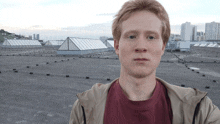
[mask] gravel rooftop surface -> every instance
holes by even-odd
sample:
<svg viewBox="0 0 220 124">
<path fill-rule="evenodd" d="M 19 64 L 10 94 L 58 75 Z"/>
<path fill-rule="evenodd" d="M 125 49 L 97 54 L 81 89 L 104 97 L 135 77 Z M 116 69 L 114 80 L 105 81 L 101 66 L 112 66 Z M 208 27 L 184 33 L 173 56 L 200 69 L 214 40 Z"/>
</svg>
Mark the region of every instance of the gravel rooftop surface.
<svg viewBox="0 0 220 124">
<path fill-rule="evenodd" d="M 69 120 L 69 117 L 73 104 L 77 98 L 76 94 L 89 89 L 96 83 L 109 83 L 120 75 L 120 63 L 117 56 L 114 52 L 107 52 L 90 54 L 81 56 L 71 55 L 65 56 L 57 55 L 56 52 L 57 48 L 52 47 L 30 48 L 4 48 L 0 47 L 0 117 L 0 124 L 67 124 Z M 220 48 L 196 47 L 191 47 L 191 52 L 166 52 L 162 57 L 161 62 L 157 70 L 157 76 L 172 84 L 180 86 L 196 88 L 200 90 L 208 92 L 208 95 L 216 106 L 220 107 Z"/>
</svg>

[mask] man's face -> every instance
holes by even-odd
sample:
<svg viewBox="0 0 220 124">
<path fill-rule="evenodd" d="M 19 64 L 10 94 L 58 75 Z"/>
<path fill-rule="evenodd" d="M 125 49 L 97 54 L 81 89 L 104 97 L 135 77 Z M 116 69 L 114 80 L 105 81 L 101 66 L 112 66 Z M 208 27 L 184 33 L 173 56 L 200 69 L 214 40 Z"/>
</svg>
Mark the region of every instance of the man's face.
<svg viewBox="0 0 220 124">
<path fill-rule="evenodd" d="M 161 22 L 159 18 L 154 14 L 150 12 L 144 11 L 140 11 L 134 13 L 126 20 L 122 22 L 121 27 L 121 36 L 119 42 L 115 40 L 114 43 L 115 51 L 118 56 L 121 63 L 121 69 L 126 73 L 132 76 L 137 78 L 141 78 L 154 74 L 156 74 L 156 69 L 160 63 L 161 57 L 162 56 L 164 52 L 165 46 L 163 43 L 161 33 Z"/>
</svg>

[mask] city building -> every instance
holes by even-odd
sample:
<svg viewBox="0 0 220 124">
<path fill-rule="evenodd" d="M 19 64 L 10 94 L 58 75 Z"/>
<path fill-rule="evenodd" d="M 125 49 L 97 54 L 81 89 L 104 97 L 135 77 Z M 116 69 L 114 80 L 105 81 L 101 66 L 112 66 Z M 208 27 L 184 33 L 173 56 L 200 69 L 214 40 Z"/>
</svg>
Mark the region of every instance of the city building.
<svg viewBox="0 0 220 124">
<path fill-rule="evenodd" d="M 181 35 L 177 34 L 171 34 L 169 38 L 169 41 L 181 41 Z"/>
<path fill-rule="evenodd" d="M 38 34 L 33 34 L 33 40 L 40 40 L 40 35 Z"/>
<path fill-rule="evenodd" d="M 197 26 L 193 26 L 192 29 L 193 29 L 192 36 L 192 41 L 196 41 L 197 39 Z"/>
<path fill-rule="evenodd" d="M 205 33 L 201 31 L 197 31 L 197 36 L 201 36 L 205 35 Z"/>
<path fill-rule="evenodd" d="M 205 35 L 201 36 L 197 36 L 197 41 L 205 41 L 206 40 Z"/>
<path fill-rule="evenodd" d="M 210 22 L 212 23 L 207 23 L 205 24 L 205 28 L 206 40 L 209 41 L 220 41 L 220 23 L 214 22 Z"/>
<path fill-rule="evenodd" d="M 40 40 L 40 35 L 38 34 L 36 34 L 36 40 Z"/>
<path fill-rule="evenodd" d="M 197 32 L 197 41 L 205 41 L 205 33 L 201 31 Z"/>
<path fill-rule="evenodd" d="M 32 35 L 29 35 L 29 40 L 32 40 Z"/>
<path fill-rule="evenodd" d="M 197 35 L 196 37 L 197 33 L 197 26 L 193 25 L 192 26 L 190 22 L 185 22 L 187 23 L 183 23 L 181 26 L 181 39 L 184 41 L 196 41 L 197 39 Z"/>
</svg>

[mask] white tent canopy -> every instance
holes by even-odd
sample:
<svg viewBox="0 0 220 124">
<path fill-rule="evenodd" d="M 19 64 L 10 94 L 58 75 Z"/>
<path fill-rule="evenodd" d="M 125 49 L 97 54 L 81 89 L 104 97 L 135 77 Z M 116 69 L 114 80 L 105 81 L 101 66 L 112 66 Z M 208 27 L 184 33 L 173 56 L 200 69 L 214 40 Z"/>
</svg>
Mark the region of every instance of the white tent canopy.
<svg viewBox="0 0 220 124">
<path fill-rule="evenodd" d="M 198 46 L 203 47 L 204 47 L 208 44 L 201 44 Z"/>
<path fill-rule="evenodd" d="M 107 40 L 106 46 L 107 46 L 109 50 L 114 50 L 114 41 L 112 40 Z"/>
<path fill-rule="evenodd" d="M 102 42 L 101 40 L 93 39 L 78 38 L 72 37 L 74 38 L 67 38 L 62 45 L 58 50 L 86 50 L 99 49 L 103 49 L 107 48 Z"/>
<path fill-rule="evenodd" d="M 201 44 L 196 44 L 193 46 L 199 46 Z"/>
<path fill-rule="evenodd" d="M 63 43 L 60 47 L 57 52 L 59 54 L 83 54 L 96 52 L 107 51 L 107 47 L 105 46 L 101 40 L 97 39 L 92 39 L 80 38 L 72 37 L 68 37 Z"/>
<path fill-rule="evenodd" d="M 212 47 L 214 45 L 211 43 L 206 46 L 208 47 Z"/>
<path fill-rule="evenodd" d="M 211 47 L 218 47 L 218 44 L 212 44 Z"/>
<path fill-rule="evenodd" d="M 5 46 L 9 46 L 14 47 L 12 46 L 16 47 L 17 45 L 17 47 L 28 46 L 41 46 L 40 42 L 37 40 L 5 40 L 3 44 Z"/>
<path fill-rule="evenodd" d="M 107 40 L 107 42 L 112 46 L 110 47 L 114 47 L 114 41 L 112 40 Z"/>
</svg>

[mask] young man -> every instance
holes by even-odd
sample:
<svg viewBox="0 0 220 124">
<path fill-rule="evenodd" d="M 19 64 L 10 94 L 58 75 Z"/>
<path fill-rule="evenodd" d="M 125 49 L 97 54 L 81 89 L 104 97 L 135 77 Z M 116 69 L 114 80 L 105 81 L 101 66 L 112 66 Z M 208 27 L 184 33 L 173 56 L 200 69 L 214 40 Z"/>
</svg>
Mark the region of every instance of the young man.
<svg viewBox="0 0 220 124">
<path fill-rule="evenodd" d="M 121 65 L 120 77 L 109 84 L 96 84 L 89 90 L 79 94 L 77 94 L 78 100 L 74 103 L 70 118 L 69 124 L 138 124 L 216 124 L 220 124 L 220 111 L 211 101 L 206 95 L 206 93 L 190 88 L 184 88 L 172 85 L 156 77 L 156 68 L 158 67 L 170 34 L 170 27 L 168 15 L 160 3 L 154 0 L 133 0 L 125 3 L 114 19 L 112 27 L 115 51 L 119 58 Z"/>
</svg>

